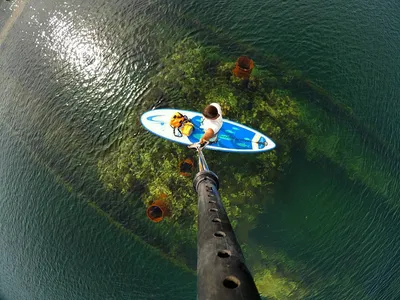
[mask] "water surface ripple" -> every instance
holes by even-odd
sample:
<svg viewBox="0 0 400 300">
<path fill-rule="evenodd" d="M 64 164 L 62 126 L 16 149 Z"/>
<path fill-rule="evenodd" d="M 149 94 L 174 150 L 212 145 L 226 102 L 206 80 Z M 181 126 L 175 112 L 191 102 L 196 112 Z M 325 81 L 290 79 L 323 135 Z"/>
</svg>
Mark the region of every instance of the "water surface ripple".
<svg viewBox="0 0 400 300">
<path fill-rule="evenodd" d="M 141 110 L 169 104 L 157 98 L 148 100 L 153 88 L 149 80 L 158 71 L 160 58 L 181 38 L 192 37 L 206 44 L 219 45 L 226 54 L 235 57 L 247 49 L 261 57 L 273 55 L 292 69 L 298 69 L 308 78 L 323 87 L 329 95 L 348 106 L 363 125 L 380 137 L 384 144 L 373 144 L 350 124 L 343 130 L 346 121 L 331 113 L 327 127 L 345 140 L 346 150 L 358 158 L 358 163 L 371 172 L 364 176 L 364 184 L 344 171 L 345 157 L 340 164 L 325 160 L 309 161 L 301 149 L 293 155 L 293 162 L 277 185 L 273 204 L 266 196 L 264 213 L 258 216 L 254 229 L 239 237 L 239 241 L 284 253 L 296 267 L 295 272 L 309 292 L 307 299 L 394 299 L 400 298 L 399 281 L 399 162 L 390 154 L 400 150 L 399 118 L 400 76 L 400 57 L 397 50 L 400 46 L 400 5 L 394 0 L 379 4 L 371 0 L 351 2 L 341 1 L 325 3 L 313 0 L 292 2 L 275 0 L 246 2 L 240 1 L 117 1 L 111 4 L 102 0 L 56 2 L 48 0 L 0 2 L 0 294 L 0 300 L 38 299 L 195 299 L 196 279 L 193 272 L 164 256 L 154 245 L 160 238 L 160 231 L 146 222 L 140 200 L 134 214 L 127 217 L 128 223 L 135 223 L 135 231 L 128 231 L 88 203 L 105 195 L 96 173 L 96 162 L 125 135 L 134 136 L 139 142 L 146 137 L 142 131 L 132 132 L 125 118 L 130 115 L 136 116 Z M 104 202 L 104 207 L 123 198 L 115 194 Z M 269 62 L 259 58 L 255 65 L 268 68 Z M 163 238 L 173 236 L 173 228 Z M 341 145 L 331 151 L 343 151 Z M 121 216 L 125 213 L 121 203 Z"/>
</svg>

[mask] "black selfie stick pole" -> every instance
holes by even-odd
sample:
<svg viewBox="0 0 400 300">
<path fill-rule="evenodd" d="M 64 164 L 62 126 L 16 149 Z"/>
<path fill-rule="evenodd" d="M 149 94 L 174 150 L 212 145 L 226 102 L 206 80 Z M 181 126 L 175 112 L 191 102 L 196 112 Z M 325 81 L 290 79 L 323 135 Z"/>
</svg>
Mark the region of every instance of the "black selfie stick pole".
<svg viewBox="0 0 400 300">
<path fill-rule="evenodd" d="M 235 300 L 240 299 L 247 300 L 260 299 L 260 297 L 251 274 L 245 264 L 243 255 L 230 222 L 220 198 L 218 191 L 219 183 L 217 175 L 209 170 L 202 151 L 202 147 L 199 144 L 196 148 L 199 158 L 199 171 L 196 175 L 193 182 L 196 191 L 198 195 L 198 230 L 197 247 L 198 251 L 197 274 L 197 300 Z"/>
</svg>

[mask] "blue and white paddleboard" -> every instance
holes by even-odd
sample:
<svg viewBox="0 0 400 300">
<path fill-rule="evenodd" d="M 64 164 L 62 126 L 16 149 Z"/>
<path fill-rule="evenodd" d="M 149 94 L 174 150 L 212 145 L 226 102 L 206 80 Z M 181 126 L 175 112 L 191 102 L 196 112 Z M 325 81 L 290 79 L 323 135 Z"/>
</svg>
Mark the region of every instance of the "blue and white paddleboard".
<svg viewBox="0 0 400 300">
<path fill-rule="evenodd" d="M 151 132 L 163 138 L 176 142 L 188 145 L 198 142 L 204 133 L 202 122 L 203 117 L 201 113 L 197 112 L 173 109 L 156 109 L 144 113 L 141 117 L 141 121 L 144 127 Z M 218 134 L 218 142 L 206 146 L 207 149 L 230 152 L 239 152 L 250 153 L 267 151 L 273 149 L 276 145 L 269 137 L 251 128 L 223 118 L 223 125 Z M 193 133 L 189 136 L 175 137 L 173 130 L 169 124 L 171 118 L 177 111 L 187 116 L 195 126 Z"/>
</svg>

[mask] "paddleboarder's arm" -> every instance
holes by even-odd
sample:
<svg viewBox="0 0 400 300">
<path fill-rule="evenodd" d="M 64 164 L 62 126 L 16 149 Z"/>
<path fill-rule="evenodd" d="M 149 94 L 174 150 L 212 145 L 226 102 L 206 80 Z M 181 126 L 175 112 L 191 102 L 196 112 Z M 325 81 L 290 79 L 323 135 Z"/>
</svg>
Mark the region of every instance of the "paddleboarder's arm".
<svg viewBox="0 0 400 300">
<path fill-rule="evenodd" d="M 205 142 L 206 141 L 207 141 L 214 136 L 214 131 L 210 128 L 206 130 L 203 136 L 200 140 L 200 142 L 201 144 Z"/>
</svg>

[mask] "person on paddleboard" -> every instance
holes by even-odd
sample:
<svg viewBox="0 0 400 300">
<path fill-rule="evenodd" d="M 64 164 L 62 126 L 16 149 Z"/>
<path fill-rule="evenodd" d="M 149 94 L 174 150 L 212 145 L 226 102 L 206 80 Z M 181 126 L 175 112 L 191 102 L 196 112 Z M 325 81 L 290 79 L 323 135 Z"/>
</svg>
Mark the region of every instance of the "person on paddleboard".
<svg viewBox="0 0 400 300">
<path fill-rule="evenodd" d="M 203 119 L 202 123 L 204 132 L 204 134 L 200 140 L 200 145 L 208 141 L 210 143 L 214 143 L 218 141 L 218 133 L 222 126 L 223 125 L 222 112 L 220 105 L 217 103 L 212 103 L 207 105 L 203 111 Z"/>
</svg>

